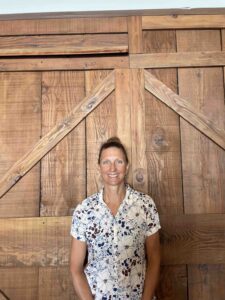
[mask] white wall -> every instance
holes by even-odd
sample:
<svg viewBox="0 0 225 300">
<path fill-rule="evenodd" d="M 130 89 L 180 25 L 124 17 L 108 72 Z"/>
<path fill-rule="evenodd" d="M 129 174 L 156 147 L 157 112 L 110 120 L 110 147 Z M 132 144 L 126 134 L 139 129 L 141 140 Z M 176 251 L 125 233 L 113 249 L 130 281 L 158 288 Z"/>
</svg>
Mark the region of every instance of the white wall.
<svg viewBox="0 0 225 300">
<path fill-rule="evenodd" d="M 117 10 L 127 10 L 150 9 L 170 9 L 176 8 L 180 9 L 189 8 L 214 8 L 225 7 L 225 0 L 170 0 L 172 1 L 164 0 L 97 0 L 19 0 L 0 0 L 0 14 L 30 13 L 49 12 L 67 12 L 94 11 Z"/>
</svg>

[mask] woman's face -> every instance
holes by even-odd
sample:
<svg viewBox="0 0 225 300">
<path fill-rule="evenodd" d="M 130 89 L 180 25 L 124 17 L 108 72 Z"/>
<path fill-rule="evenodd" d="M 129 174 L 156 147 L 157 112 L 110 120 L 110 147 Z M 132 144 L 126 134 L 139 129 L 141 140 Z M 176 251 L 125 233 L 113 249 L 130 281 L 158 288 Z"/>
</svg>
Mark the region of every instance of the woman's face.
<svg viewBox="0 0 225 300">
<path fill-rule="evenodd" d="M 111 148 L 104 149 L 101 154 L 99 167 L 100 171 L 103 181 L 104 185 L 108 185 L 117 186 L 123 184 L 124 184 L 126 174 L 128 170 L 128 164 L 126 161 L 124 154 L 122 150 L 116 147 L 109 147 Z"/>
</svg>

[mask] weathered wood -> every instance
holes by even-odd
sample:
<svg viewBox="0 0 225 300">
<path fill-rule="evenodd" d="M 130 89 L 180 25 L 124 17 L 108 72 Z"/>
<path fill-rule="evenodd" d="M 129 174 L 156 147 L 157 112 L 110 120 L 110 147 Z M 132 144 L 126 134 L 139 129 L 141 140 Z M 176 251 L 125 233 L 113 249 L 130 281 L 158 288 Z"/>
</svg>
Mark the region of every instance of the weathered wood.
<svg viewBox="0 0 225 300">
<path fill-rule="evenodd" d="M 142 45 L 142 20 L 141 16 L 130 16 L 132 17 L 128 17 L 128 31 L 129 49 L 129 53 L 142 53 L 143 50 Z"/>
<path fill-rule="evenodd" d="M 14 299 L 21 300 L 28 300 L 32 299 L 34 300 L 38 300 L 38 268 L 33 267 L 13 268 L 7 268 L 1 267 L 0 269 L 0 300 L 10 300 Z M 1 292 L 1 290 L 4 294 L 4 296 Z"/>
<path fill-rule="evenodd" d="M 106 33 L 127 32 L 127 22 L 126 17 L 103 17 L 99 18 L 93 17 L 73 18 L 53 18 L 43 19 L 33 18 L 35 19 L 10 20 L 0 21 L 0 36 L 14 35 L 12 36 L 21 35 L 29 35 L 52 34 L 62 34 L 101 33 Z"/>
<path fill-rule="evenodd" d="M 152 94 L 145 90 L 145 114 L 146 154 L 147 158 L 148 178 L 149 193 L 155 201 L 160 214 L 183 214 L 182 176 L 181 171 L 181 160 L 180 139 L 179 116 L 170 108 L 160 101 Z M 159 32 L 153 31 L 145 31 L 143 35 L 144 37 L 143 43 L 144 47 L 143 51 L 146 53 L 151 52 L 159 53 L 160 52 L 170 53 L 176 50 L 176 37 L 174 31 L 166 31 L 164 30 Z M 164 70 L 157 69 L 150 72 L 174 91 L 177 92 L 177 73 L 175 69 L 168 69 Z"/>
<path fill-rule="evenodd" d="M 42 192 L 40 214 L 43 216 L 59 216 L 72 214 L 73 210 L 77 203 L 74 201 L 80 201 L 86 197 L 86 167 L 85 144 L 85 119 L 80 124 L 53 149 L 42 159 L 41 166 L 41 180 Z M 68 115 L 73 108 L 84 98 L 84 72 L 45 72 L 42 77 L 42 136 L 44 136 L 59 122 Z"/>
<path fill-rule="evenodd" d="M 0 121 L 0 177 L 2 177 L 11 166 L 28 150 L 30 146 L 39 140 L 41 132 L 41 74 L 32 72 L 27 73 L 0 73 L 0 112 L 1 116 Z M 4 196 L 0 204 L 0 217 L 16 217 L 39 216 L 40 174 L 40 167 L 38 164 L 30 173 L 25 176 L 17 186 L 11 190 L 9 194 Z"/>
<path fill-rule="evenodd" d="M 184 15 L 180 14 L 180 15 L 155 16 L 143 16 L 142 19 L 142 25 L 144 30 L 149 29 L 180 29 L 184 28 L 186 29 L 195 28 L 193 29 L 200 28 L 224 28 L 225 26 L 225 15 L 218 14 L 218 15 Z"/>
<path fill-rule="evenodd" d="M 207 265 L 203 264 L 201 265 L 192 265 L 188 267 L 188 286 L 190 299 L 197 300 L 202 299 L 206 300 L 210 300 L 216 297 L 216 299 L 221 300 L 225 299 L 225 289 L 224 285 L 225 277 L 225 264 L 217 265 Z"/>
<path fill-rule="evenodd" d="M 0 56 L 11 56 L 44 55 L 68 55 L 83 54 L 116 53 L 124 53 L 128 52 L 128 39 L 127 34 L 102 34 L 98 35 L 92 34 L 93 35 L 88 34 L 84 35 L 56 35 L 34 36 L 0 37 Z"/>
<path fill-rule="evenodd" d="M 125 146 L 127 151 L 129 161 L 132 162 L 132 145 L 131 122 L 132 87 L 131 76 L 129 69 L 125 69 L 121 70 L 116 70 L 115 77 L 116 88 L 115 89 L 115 99 L 116 121 L 115 119 L 116 127 L 116 137 L 117 135 Z M 133 164 L 129 166 L 129 171 L 126 177 L 126 181 L 131 184 L 132 182 L 132 174 Z"/>
<path fill-rule="evenodd" d="M 63 266 L 59 267 L 40 267 L 39 270 L 39 285 L 38 300 L 44 300 L 42 299 L 51 300 L 60 300 L 64 299 L 73 300 L 78 300 L 78 297 L 75 297 L 75 293 L 73 287 L 70 273 L 69 266 Z"/>
<path fill-rule="evenodd" d="M 225 212 L 225 186 L 223 182 L 225 181 L 225 152 L 204 135 L 184 120 L 181 119 L 181 138 L 183 179 L 185 213 L 218 213 Z M 180 96 L 185 98 L 192 107 L 197 117 L 199 112 L 205 115 L 205 118 L 209 120 L 208 124 L 220 129 L 220 131 L 224 136 L 225 128 L 224 81 L 223 83 L 223 72 L 222 68 L 193 68 L 189 69 L 178 69 L 179 90 Z M 214 50 L 221 50 L 221 39 L 219 30 L 191 30 L 189 31 L 181 31 L 177 32 L 177 43 L 178 51 L 203 51 L 207 49 Z M 223 138 L 223 146 L 225 142 L 225 137 Z M 211 137 L 216 135 L 212 132 Z"/>
<path fill-rule="evenodd" d="M 98 191 L 102 186 L 102 182 L 100 174 L 98 171 L 98 156 L 100 145 L 104 142 L 110 137 L 116 135 L 116 116 L 115 97 L 114 92 L 94 111 L 86 118 L 86 126 L 87 168 L 87 195 L 90 195 Z M 86 93 L 88 93 L 108 74 L 108 71 L 102 71 L 89 71 L 85 72 Z"/>
<path fill-rule="evenodd" d="M 70 238 L 69 233 L 70 229 L 71 217 L 38 217 L 34 218 L 10 218 L 6 220 L 0 219 L 0 241 L 1 246 L 0 261 L 0 267 L 13 267 L 36 266 L 53 266 L 68 265 L 69 261 L 70 243 Z"/>
<path fill-rule="evenodd" d="M 141 54 L 130 54 L 130 68 L 161 68 L 182 67 L 188 67 L 205 66 L 209 67 L 210 66 L 225 66 L 225 51 L 221 52 L 222 51 L 207 51 L 203 52 L 189 52 L 167 53 Z"/>
<path fill-rule="evenodd" d="M 0 182 L 0 196 L 4 195 L 18 180 L 22 177 L 47 153 L 60 141 L 74 128 L 95 108 L 113 91 L 115 87 L 114 80 L 114 70 L 105 79 L 96 86 L 92 92 L 81 101 L 63 121 L 56 126 L 47 134 L 22 157 L 19 161 L 14 164 L 4 176 Z"/>
<path fill-rule="evenodd" d="M 225 253 L 224 249 L 225 245 L 225 219 L 223 214 L 196 214 L 194 215 L 177 215 L 171 216 L 161 215 L 162 230 L 161 233 L 162 255 L 162 263 L 167 265 L 180 264 L 219 264 L 225 262 Z"/>
<path fill-rule="evenodd" d="M 225 150 L 225 132 L 223 129 L 219 128 L 209 119 L 202 113 L 198 111 L 196 111 L 195 107 L 191 105 L 188 101 L 174 93 L 174 92 L 147 71 L 145 71 L 145 85 L 146 89 L 158 98 L 175 111 L 186 120 L 194 126 L 221 147 Z"/>
<path fill-rule="evenodd" d="M 144 77 L 143 70 L 137 69 L 131 70 L 131 89 L 132 93 L 131 108 L 131 119 L 132 143 L 132 157 L 133 179 L 133 184 L 134 188 L 143 192 L 148 193 L 148 175 L 146 153 L 146 143 L 145 120 L 145 110 L 144 87 Z"/>
<path fill-rule="evenodd" d="M 124 68 L 128 68 L 129 64 L 128 57 L 126 56 L 107 56 L 99 57 L 101 56 L 93 57 L 92 56 L 86 57 L 78 56 L 80 57 L 74 57 L 66 58 L 68 57 L 59 58 L 51 57 L 45 58 L 47 57 L 41 58 L 36 57 L 34 58 L 0 58 L 0 71 L 36 71 L 59 70 L 77 70 L 100 69 L 109 69 Z"/>
</svg>

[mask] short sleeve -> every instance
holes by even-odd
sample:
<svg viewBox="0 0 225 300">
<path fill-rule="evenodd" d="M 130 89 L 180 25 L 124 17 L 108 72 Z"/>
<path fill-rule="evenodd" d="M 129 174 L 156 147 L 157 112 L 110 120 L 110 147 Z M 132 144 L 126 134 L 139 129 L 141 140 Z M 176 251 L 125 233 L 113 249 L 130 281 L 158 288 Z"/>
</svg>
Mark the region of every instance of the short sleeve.
<svg viewBox="0 0 225 300">
<path fill-rule="evenodd" d="M 155 204 L 152 198 L 149 197 L 149 198 L 146 205 L 147 205 L 146 210 L 147 211 L 146 216 L 146 236 L 149 236 L 155 233 L 161 228 L 159 218 L 158 212 Z"/>
<path fill-rule="evenodd" d="M 80 205 L 78 205 L 73 214 L 71 228 L 71 235 L 76 239 L 85 242 L 86 240 L 86 229 L 85 218 L 86 220 L 85 214 L 85 210 L 81 208 L 83 207 Z"/>
</svg>

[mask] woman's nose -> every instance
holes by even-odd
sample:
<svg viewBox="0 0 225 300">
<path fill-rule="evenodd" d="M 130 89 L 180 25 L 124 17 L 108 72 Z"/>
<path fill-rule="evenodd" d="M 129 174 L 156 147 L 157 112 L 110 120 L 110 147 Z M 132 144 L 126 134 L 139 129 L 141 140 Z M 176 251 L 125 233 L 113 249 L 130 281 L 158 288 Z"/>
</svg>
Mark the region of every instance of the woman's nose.
<svg viewBox="0 0 225 300">
<path fill-rule="evenodd" d="M 112 162 L 110 165 L 110 170 L 113 171 L 116 169 L 116 166 L 115 162 Z"/>
</svg>

